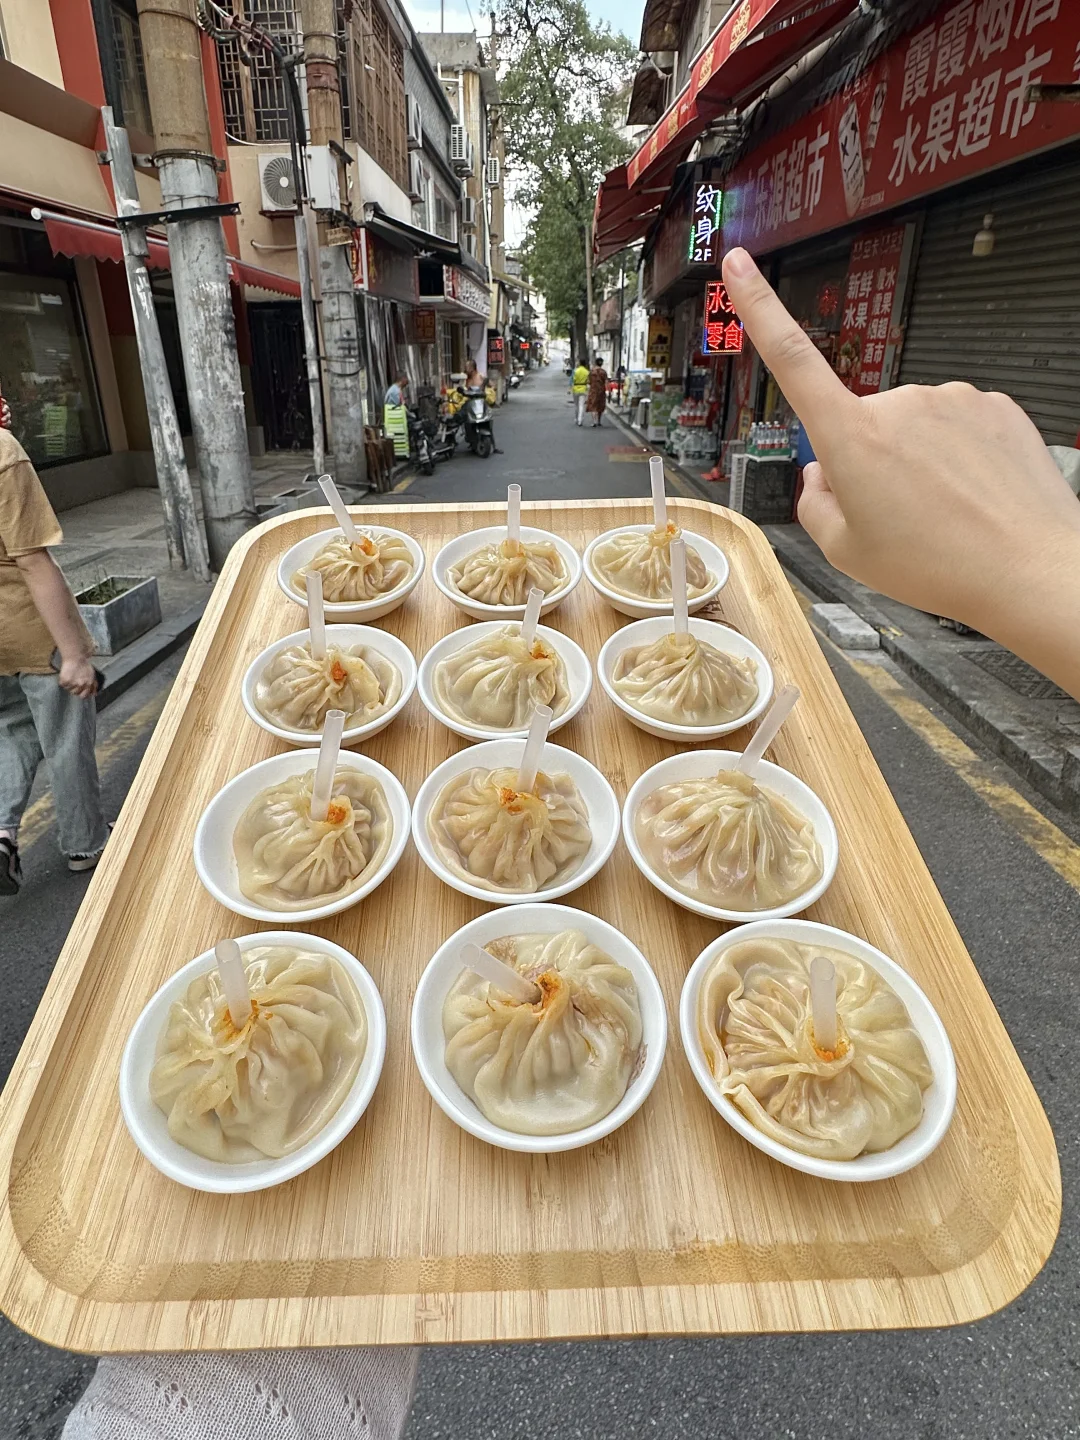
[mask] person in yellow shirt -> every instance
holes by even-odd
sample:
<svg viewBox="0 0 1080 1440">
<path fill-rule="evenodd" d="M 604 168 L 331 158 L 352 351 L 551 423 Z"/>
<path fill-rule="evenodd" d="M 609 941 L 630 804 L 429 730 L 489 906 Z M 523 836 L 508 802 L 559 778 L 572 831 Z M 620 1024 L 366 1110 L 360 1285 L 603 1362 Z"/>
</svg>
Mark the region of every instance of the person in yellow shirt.
<svg viewBox="0 0 1080 1440">
<path fill-rule="evenodd" d="M 0 895 L 14 895 L 22 881 L 16 834 L 42 757 L 48 762 L 61 845 L 73 872 L 94 869 L 109 835 L 102 812 L 95 749 L 97 675 L 91 660 L 92 642 L 64 576 L 47 548 L 61 543 L 63 533 L 39 479 L 23 447 L 9 430 L 0 427 Z"/>
<path fill-rule="evenodd" d="M 571 386 L 575 404 L 576 424 L 582 427 L 584 419 L 586 400 L 589 384 L 589 370 L 584 361 L 580 361 L 573 372 Z"/>
</svg>

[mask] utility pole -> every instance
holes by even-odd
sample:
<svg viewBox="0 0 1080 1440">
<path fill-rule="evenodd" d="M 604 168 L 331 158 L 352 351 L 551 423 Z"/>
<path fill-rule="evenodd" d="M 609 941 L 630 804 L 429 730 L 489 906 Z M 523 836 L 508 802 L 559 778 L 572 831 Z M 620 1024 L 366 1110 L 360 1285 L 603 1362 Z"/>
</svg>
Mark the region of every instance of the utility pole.
<svg viewBox="0 0 1080 1440">
<path fill-rule="evenodd" d="M 248 451 L 245 415 L 216 174 L 210 134 L 194 0 L 136 0 L 155 138 L 155 155 L 167 224 L 172 275 L 199 471 L 211 569 L 220 572 L 229 549 L 257 519 Z M 191 218 L 179 217 L 184 209 L 194 212 Z"/>
<path fill-rule="evenodd" d="M 171 561 L 176 558 L 202 580 L 210 579 L 202 532 L 198 520 L 146 264 L 149 249 L 145 227 L 121 222 L 141 210 L 127 130 L 114 125 L 111 106 L 101 108 L 120 231 L 157 475 L 165 518 L 166 539 Z"/>
<path fill-rule="evenodd" d="M 331 442 L 337 480 L 346 484 L 361 485 L 367 481 L 363 410 L 360 382 L 360 345 L 353 279 L 348 246 L 327 244 L 327 224 L 319 222 L 318 262 L 322 303 L 322 329 L 328 385 Z M 343 141 L 335 7 L 334 0 L 300 0 L 311 146 L 328 146 L 335 163 Z"/>
<path fill-rule="evenodd" d="M 589 365 L 594 342 L 592 333 L 593 315 L 592 231 L 591 222 L 587 221 L 585 227 L 585 264 L 587 297 L 586 302 L 585 345 L 586 350 L 585 363 Z"/>
</svg>

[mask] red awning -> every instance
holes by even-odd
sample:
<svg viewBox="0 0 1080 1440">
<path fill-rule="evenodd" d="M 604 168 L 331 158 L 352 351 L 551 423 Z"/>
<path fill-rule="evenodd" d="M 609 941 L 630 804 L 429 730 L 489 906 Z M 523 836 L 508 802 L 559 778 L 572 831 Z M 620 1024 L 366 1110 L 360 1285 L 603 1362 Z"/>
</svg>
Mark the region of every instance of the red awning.
<svg viewBox="0 0 1080 1440">
<path fill-rule="evenodd" d="M 660 196 L 630 192 L 627 185 L 626 166 L 620 165 L 609 172 L 600 186 L 594 211 L 593 232 L 594 253 L 598 261 L 605 260 L 643 235 L 652 216 L 659 207 Z"/>
<path fill-rule="evenodd" d="M 744 103 L 766 89 L 775 77 L 794 63 L 855 7 L 855 0 L 743 0 L 697 57 L 686 86 L 626 166 L 630 190 L 654 183 L 658 175 L 673 172 L 709 120 L 736 102 Z"/>
<path fill-rule="evenodd" d="M 58 218 L 46 215 L 44 221 L 47 237 L 54 254 L 61 254 L 69 257 L 86 256 L 122 264 L 123 254 L 120 232 L 116 227 L 70 218 Z M 168 269 L 170 265 L 168 247 L 166 241 L 149 237 L 149 255 L 147 263 L 151 268 Z"/>
<path fill-rule="evenodd" d="M 120 231 L 114 226 L 73 218 L 44 214 L 42 218 L 53 253 L 70 256 L 89 256 L 96 259 L 122 263 L 123 255 Z M 230 256 L 228 260 L 230 278 L 234 283 L 296 298 L 300 298 L 300 287 L 296 280 L 246 263 Z M 150 235 L 148 266 L 165 271 L 171 267 L 167 241 Z"/>
</svg>

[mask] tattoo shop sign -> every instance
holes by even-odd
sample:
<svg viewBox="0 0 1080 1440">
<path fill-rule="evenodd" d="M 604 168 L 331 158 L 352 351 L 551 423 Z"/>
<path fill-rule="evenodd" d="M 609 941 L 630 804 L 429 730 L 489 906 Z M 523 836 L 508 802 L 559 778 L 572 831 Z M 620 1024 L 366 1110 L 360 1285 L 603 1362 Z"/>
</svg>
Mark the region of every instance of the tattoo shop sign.
<svg viewBox="0 0 1080 1440">
<path fill-rule="evenodd" d="M 1080 80 L 1080 4 L 1075 0 L 960 0 L 942 6 L 928 22 L 901 37 L 847 87 L 744 158 L 725 182 L 724 245 L 740 244 L 761 253 L 891 208 L 1032 153 L 1077 138 L 1077 106 L 1028 100 L 1030 85 L 1073 84 Z"/>
</svg>

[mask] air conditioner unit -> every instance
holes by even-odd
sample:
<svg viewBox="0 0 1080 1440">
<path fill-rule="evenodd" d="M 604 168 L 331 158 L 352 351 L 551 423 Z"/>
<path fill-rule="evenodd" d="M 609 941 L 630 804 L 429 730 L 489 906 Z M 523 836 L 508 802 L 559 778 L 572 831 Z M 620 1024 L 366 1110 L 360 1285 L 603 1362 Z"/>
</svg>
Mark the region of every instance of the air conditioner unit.
<svg viewBox="0 0 1080 1440">
<path fill-rule="evenodd" d="M 263 207 L 267 211 L 283 211 L 294 212 L 298 207 L 298 197 L 296 179 L 291 155 L 287 153 L 260 154 L 259 169 Z"/>
<path fill-rule="evenodd" d="M 326 211 L 341 211 L 337 158 L 328 146 L 307 146 L 306 153 L 307 179 L 312 206 L 317 210 Z"/>
<path fill-rule="evenodd" d="M 407 96 L 407 132 L 408 148 L 413 149 L 419 149 L 423 142 L 422 112 L 419 100 L 412 96 Z"/>
<path fill-rule="evenodd" d="M 464 196 L 462 202 L 462 225 L 465 230 L 475 230 L 477 225 L 477 200 L 471 196 Z"/>
<path fill-rule="evenodd" d="M 414 200 L 421 200 L 424 195 L 424 170 L 420 155 L 415 152 L 409 155 L 409 197 Z"/>
<path fill-rule="evenodd" d="M 489 187 L 497 187 L 500 183 L 500 162 L 498 158 L 494 156 L 490 156 L 486 163 L 486 182 Z"/>
<path fill-rule="evenodd" d="M 472 176 L 474 169 L 473 143 L 464 125 L 455 124 L 450 126 L 450 158 L 452 167 L 458 176 Z"/>
</svg>

